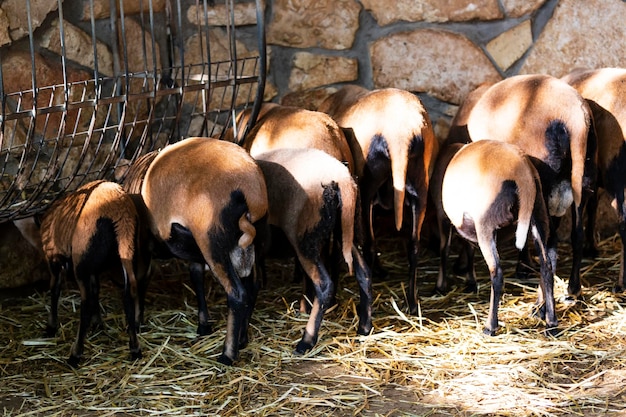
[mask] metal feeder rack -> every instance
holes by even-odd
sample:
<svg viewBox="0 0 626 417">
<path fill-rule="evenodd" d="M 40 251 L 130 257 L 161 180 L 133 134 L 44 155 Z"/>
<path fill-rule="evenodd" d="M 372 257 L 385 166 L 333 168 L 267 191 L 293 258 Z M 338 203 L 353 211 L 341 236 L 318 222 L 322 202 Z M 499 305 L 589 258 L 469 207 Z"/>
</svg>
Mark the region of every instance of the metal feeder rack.
<svg viewBox="0 0 626 417">
<path fill-rule="evenodd" d="M 189 136 L 221 137 L 227 127 L 237 128 L 234 119 L 236 112 L 252 108 L 252 116 L 247 126 L 238 128 L 249 129 L 255 121 L 263 96 L 266 72 L 266 51 L 262 0 L 229 0 L 218 2 L 202 0 L 109 0 L 107 16 L 101 17 L 102 2 L 95 0 L 57 0 L 57 9 L 47 15 L 43 23 L 34 20 L 31 0 L 25 0 L 27 29 L 22 37 L 0 48 L 0 222 L 32 216 L 41 212 L 60 195 L 92 180 L 118 178 L 128 165 L 144 154 Z M 76 45 L 80 36 L 90 48 Z M 241 21 L 245 12 L 248 20 Z"/>
</svg>

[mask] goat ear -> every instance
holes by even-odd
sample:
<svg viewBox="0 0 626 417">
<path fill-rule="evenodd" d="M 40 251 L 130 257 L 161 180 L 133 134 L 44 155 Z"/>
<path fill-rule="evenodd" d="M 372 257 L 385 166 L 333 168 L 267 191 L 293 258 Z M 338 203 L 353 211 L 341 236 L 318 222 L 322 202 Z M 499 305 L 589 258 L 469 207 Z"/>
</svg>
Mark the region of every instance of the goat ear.
<svg viewBox="0 0 626 417">
<path fill-rule="evenodd" d="M 348 144 L 355 166 L 355 172 L 358 177 L 362 177 L 362 171 L 365 163 L 363 155 L 363 151 L 361 145 L 357 139 L 353 128 L 349 127 L 340 127 L 341 130 Z"/>
<path fill-rule="evenodd" d="M 357 139 L 355 134 L 353 128 L 349 127 L 340 127 L 343 133 L 350 148 L 350 150 L 353 156 L 357 154 L 362 154 L 362 149 L 360 144 Z"/>
</svg>

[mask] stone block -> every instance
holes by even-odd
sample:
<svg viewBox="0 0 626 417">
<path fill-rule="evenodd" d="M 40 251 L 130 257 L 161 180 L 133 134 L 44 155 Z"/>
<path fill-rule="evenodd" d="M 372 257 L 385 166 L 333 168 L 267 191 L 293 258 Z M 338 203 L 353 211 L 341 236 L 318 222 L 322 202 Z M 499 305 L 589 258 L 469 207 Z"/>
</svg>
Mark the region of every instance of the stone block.
<svg viewBox="0 0 626 417">
<path fill-rule="evenodd" d="M 501 19 L 503 15 L 497 0 L 454 0 L 450 1 L 430 0 L 398 0 L 394 1 L 362 0 L 361 2 L 366 10 L 370 11 L 379 24 L 383 26 L 400 21 L 415 22 L 439 22 Z"/>
<path fill-rule="evenodd" d="M 291 106 L 303 108 L 309 110 L 316 111 L 324 100 L 332 94 L 336 92 L 339 89 L 335 87 L 325 87 L 316 89 L 289 93 L 282 98 L 281 104 L 287 106 Z"/>
<path fill-rule="evenodd" d="M 204 5 L 191 5 L 187 10 L 187 18 L 190 23 L 198 25 L 203 25 L 207 24 L 211 26 L 226 26 L 231 24 L 230 8 L 223 3 L 220 3 L 213 6 L 208 6 L 206 16 L 204 14 Z M 236 3 L 233 10 L 234 16 L 234 22 L 235 26 L 252 25 L 256 24 L 256 3 L 253 1 L 246 3 Z M 262 8 L 265 9 L 265 2 L 262 2 Z"/>
<path fill-rule="evenodd" d="M 502 4 L 504 8 L 506 15 L 510 17 L 517 18 L 531 13 L 540 8 L 547 0 L 502 0 Z"/>
<path fill-rule="evenodd" d="M 530 20 L 526 20 L 513 28 L 501 34 L 489 42 L 486 47 L 487 50 L 500 69 L 504 71 L 508 69 L 513 64 L 522 57 L 525 52 L 529 49 L 532 44 L 532 32 Z"/>
<path fill-rule="evenodd" d="M 9 19 L 5 11 L 0 7 L 0 46 L 8 44 L 11 42 L 9 31 Z"/>
<path fill-rule="evenodd" d="M 535 43 L 520 71 L 521 74 L 542 73 L 560 77 L 576 68 L 620 67 L 625 65 L 626 59 L 626 50 L 623 43 L 626 36 L 626 2 L 619 0 L 591 0 L 583 2 L 575 0 L 562 0 L 558 4 L 552 17 Z"/>
<path fill-rule="evenodd" d="M 128 15 L 137 14 L 141 12 L 149 13 L 151 4 L 154 13 L 162 12 L 165 10 L 166 0 L 124 0 L 123 4 L 124 8 L 124 15 Z M 109 17 L 111 13 L 110 7 L 111 1 L 109 0 L 93 0 L 93 13 L 95 19 L 101 19 Z M 83 8 L 82 19 L 86 21 L 91 20 L 91 7 L 90 0 L 83 0 Z M 120 15 L 119 3 L 118 3 L 117 14 Z"/>
<path fill-rule="evenodd" d="M 485 81 L 499 81 L 501 76 L 482 50 L 462 35 L 441 30 L 419 29 L 414 31 L 397 33 L 381 38 L 370 45 L 370 53 L 372 64 L 373 80 L 375 88 L 394 87 L 416 92 L 423 92 L 450 103 L 459 104 L 469 92 Z"/>
<path fill-rule="evenodd" d="M 307 52 L 299 52 L 295 54 L 292 69 L 289 80 L 289 89 L 292 91 L 300 91 L 314 88 L 334 83 L 354 81 L 358 78 L 358 63 L 357 59 L 315 54 Z"/>
<path fill-rule="evenodd" d="M 28 35 L 28 19 L 27 10 L 25 6 L 25 0 L 3 0 L 1 6 L 9 20 L 9 27 L 10 35 L 13 40 L 17 40 Z M 47 16 L 52 12 L 58 9 L 58 0 L 31 0 L 30 5 L 30 14 L 33 31 L 42 25 Z"/>
<path fill-rule="evenodd" d="M 274 0 L 273 5 L 273 15 L 268 24 L 267 38 L 268 44 L 282 45 L 296 48 L 319 47 L 334 50 L 343 50 L 351 48 L 354 42 L 356 33 L 359 27 L 359 19 L 360 5 L 354 0 Z"/>
<path fill-rule="evenodd" d="M 94 49 L 91 35 L 69 22 L 64 20 L 63 25 L 66 58 L 73 61 L 86 68 L 95 68 L 95 53 L 97 56 L 99 73 L 108 76 L 113 76 L 113 56 L 107 45 L 98 41 L 96 44 L 96 51 L 94 54 Z M 45 31 L 40 40 L 40 46 L 62 56 L 61 43 L 60 21 L 53 21 L 49 29 Z"/>
</svg>

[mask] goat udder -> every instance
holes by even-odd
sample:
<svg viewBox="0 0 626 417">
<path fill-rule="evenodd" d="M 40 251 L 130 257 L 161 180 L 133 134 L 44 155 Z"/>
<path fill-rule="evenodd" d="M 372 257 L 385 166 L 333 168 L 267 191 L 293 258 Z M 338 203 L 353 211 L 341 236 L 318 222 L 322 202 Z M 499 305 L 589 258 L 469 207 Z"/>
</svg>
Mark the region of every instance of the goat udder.
<svg viewBox="0 0 626 417">
<path fill-rule="evenodd" d="M 239 277 L 246 277 L 250 275 L 253 267 L 255 263 L 255 250 L 254 245 L 251 244 L 244 248 L 237 246 L 230 252 L 229 256 L 232 264 Z"/>
<path fill-rule="evenodd" d="M 563 181 L 553 186 L 549 196 L 548 203 L 549 214 L 552 216 L 561 217 L 565 214 L 567 210 L 573 203 L 573 193 L 571 183 L 567 181 Z"/>
</svg>

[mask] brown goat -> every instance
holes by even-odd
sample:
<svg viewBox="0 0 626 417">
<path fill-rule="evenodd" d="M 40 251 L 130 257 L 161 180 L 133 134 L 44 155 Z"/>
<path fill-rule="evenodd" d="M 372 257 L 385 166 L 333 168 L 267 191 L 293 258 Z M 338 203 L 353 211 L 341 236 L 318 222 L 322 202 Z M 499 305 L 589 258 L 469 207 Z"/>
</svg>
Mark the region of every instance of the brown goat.
<svg viewBox="0 0 626 417">
<path fill-rule="evenodd" d="M 589 106 L 576 90 L 563 81 L 547 75 L 517 75 L 494 84 L 483 93 L 474 106 L 467 120 L 467 129 L 472 140 L 495 139 L 515 144 L 530 156 L 542 180 L 542 190 L 551 219 L 548 246 L 548 252 L 552 267 L 556 272 L 557 250 L 557 230 L 561 217 L 572 207 L 572 232 L 573 260 L 568 289 L 569 295 L 575 298 L 581 294 L 580 273 L 584 239 L 583 234 L 582 215 L 585 202 L 592 192 L 595 181 L 595 131 L 592 124 Z"/>
<path fill-rule="evenodd" d="M 209 268 L 226 292 L 228 308 L 227 332 L 223 352 L 218 360 L 224 364 L 231 365 L 237 358 L 239 350 L 248 343 L 247 329 L 258 291 L 258 285 L 253 274 L 255 259 L 255 241 L 257 223 L 265 220 L 268 204 L 266 187 L 262 172 L 249 154 L 236 144 L 216 139 L 195 137 L 182 140 L 163 149 L 149 167 L 144 180 L 141 193 L 150 214 L 152 233 L 165 244 L 173 255 L 200 265 L 208 264 Z M 195 283 L 197 298 L 204 295 L 203 282 Z M 201 322 L 208 318 L 199 316 Z"/>
<path fill-rule="evenodd" d="M 352 174 L 354 167 L 352 147 L 355 142 L 351 131 L 341 129 L 331 117 L 324 113 L 302 109 L 297 107 L 279 105 L 272 103 L 264 103 L 261 107 L 260 115 L 255 125 L 241 144 L 254 157 L 269 150 L 291 148 L 317 149 L 323 151 L 344 163 Z M 332 281 L 337 284 L 339 267 L 335 261 L 339 258 L 338 249 L 334 244 L 330 246 L 332 260 Z M 302 278 L 302 272 L 296 256 L 295 280 Z M 310 305 L 303 298 L 301 305 L 301 311 L 309 311 Z M 311 296 L 309 282 L 304 280 L 306 294 Z M 242 118 L 247 117 L 244 111 Z"/>
<path fill-rule="evenodd" d="M 561 79 L 573 86 L 589 104 L 593 115 L 597 137 L 598 159 L 598 186 L 606 190 L 612 200 L 612 206 L 617 211 L 619 225 L 618 229 L 622 245 L 620 273 L 617 281 L 614 287 L 614 291 L 619 292 L 626 290 L 625 276 L 626 242 L 626 135 L 626 69 L 618 68 L 603 68 L 594 70 L 576 70 Z M 591 199 L 587 212 L 589 216 L 586 236 L 592 253 L 597 252 L 595 248 L 595 218 L 597 206 L 597 199 Z"/>
<path fill-rule="evenodd" d="M 478 244 L 489 270 L 491 281 L 491 291 L 489 315 L 484 331 L 487 335 L 495 335 L 498 325 L 498 308 L 504 283 L 496 242 L 496 232 L 503 227 L 515 225 L 515 245 L 520 251 L 525 247 L 529 229 L 531 229 L 539 259 L 541 272 L 539 306 L 541 313 L 545 318 L 548 331 L 554 333 L 557 323 L 553 290 L 553 274 L 547 254 L 548 213 L 541 192 L 541 185 L 538 173 L 530 161 L 517 146 L 500 141 L 482 140 L 462 146 L 449 162 L 444 176 L 441 195 L 443 208 L 450 222 L 465 239 Z M 441 264 L 447 260 L 442 257 Z"/>
<path fill-rule="evenodd" d="M 311 313 L 303 336 L 296 348 L 296 353 L 303 353 L 311 349 L 318 340 L 319 329 L 323 316 L 331 301 L 334 284 L 324 264 L 323 248 L 333 239 L 337 240 L 350 273 L 354 270 L 360 289 L 360 301 L 358 334 L 368 335 L 372 327 L 372 293 L 369 269 L 354 242 L 354 224 L 357 205 L 357 186 L 347 168 L 340 162 L 324 152 L 314 149 L 293 149 L 278 149 L 257 155 L 257 161 L 263 172 L 267 183 L 269 206 L 268 223 L 282 230 L 293 248 L 302 267 L 313 283 L 315 290 L 315 296 Z"/>
<path fill-rule="evenodd" d="M 124 304 L 128 326 L 130 354 L 132 359 L 141 358 L 141 351 L 137 335 L 143 315 L 143 306 L 150 260 L 149 252 L 143 243 L 143 225 L 133 200 L 118 184 L 101 180 L 89 183 L 57 200 L 43 215 L 41 223 L 41 233 L 43 250 L 51 272 L 51 306 L 46 333 L 50 337 L 55 334 L 58 326 L 58 301 L 60 293 L 60 273 L 63 268 L 76 278 L 80 291 L 81 299 L 79 331 L 68 361 L 71 366 L 77 366 L 83 354 L 85 337 L 90 325 L 100 320 L 99 309 L 99 273 L 109 268 L 112 262 L 121 263 L 124 279 Z"/>
<path fill-rule="evenodd" d="M 224 140 L 241 145 L 245 133 L 245 129 L 249 122 L 252 112 L 252 108 L 248 108 L 238 114 L 235 120 L 234 127 L 229 127 L 224 133 L 223 141 Z M 267 102 L 261 104 L 257 118 L 257 122 L 270 110 L 280 105 L 275 103 Z"/>
<path fill-rule="evenodd" d="M 369 91 L 356 86 L 346 86 L 326 99 L 317 110 L 328 112 L 341 128 L 352 128 L 359 148 L 354 154 L 355 163 L 361 195 L 363 228 L 365 232 L 364 254 L 368 263 L 373 269 L 376 262 L 376 253 L 374 231 L 372 223 L 372 211 L 374 204 L 393 209 L 396 229 L 400 230 L 403 224 L 404 206 L 408 205 L 411 210 L 410 238 L 408 243 L 409 263 L 409 294 L 408 298 L 409 312 L 417 314 L 417 267 L 421 228 L 424 221 L 430 177 L 438 150 L 438 144 L 434 135 L 429 116 L 418 97 L 408 91 L 392 88 Z"/>
<path fill-rule="evenodd" d="M 343 132 L 334 120 L 324 113 L 288 106 L 284 106 L 266 102 L 261 108 L 261 115 L 254 126 L 241 144 L 253 157 L 269 150 L 284 148 L 309 148 L 321 150 L 347 164 L 351 173 L 354 169 L 354 163 L 350 145 Z"/>
</svg>

